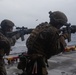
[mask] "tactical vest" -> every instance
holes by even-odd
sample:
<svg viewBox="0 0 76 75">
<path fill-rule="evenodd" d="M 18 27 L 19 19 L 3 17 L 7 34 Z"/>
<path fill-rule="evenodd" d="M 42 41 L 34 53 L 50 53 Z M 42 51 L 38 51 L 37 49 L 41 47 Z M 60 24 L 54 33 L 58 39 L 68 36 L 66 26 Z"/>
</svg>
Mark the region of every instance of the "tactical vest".
<svg viewBox="0 0 76 75">
<path fill-rule="evenodd" d="M 48 27 L 50 27 L 50 25 L 46 22 L 44 23 L 42 23 L 37 26 L 32 32 L 26 42 L 27 48 L 33 49 L 32 48 L 34 44 L 34 43 L 39 36 L 40 33 Z"/>
<path fill-rule="evenodd" d="M 31 54 L 35 53 L 36 55 L 36 53 L 41 54 L 45 56 L 47 57 L 45 58 L 50 58 L 52 56 L 57 54 L 57 53 L 61 52 L 60 47 L 60 43 L 58 39 L 59 37 L 59 35 L 56 28 L 46 22 L 44 23 L 42 23 L 35 28 L 30 35 L 26 42 L 26 45 L 28 49 L 28 53 Z M 41 34 L 42 32 L 43 36 L 39 34 Z M 47 34 L 46 35 L 46 36 L 43 35 Z M 48 35 L 48 33 L 49 33 L 49 34 Z M 52 35 L 49 35 L 50 34 Z M 47 38 L 46 39 L 46 37 L 47 37 Z"/>
</svg>

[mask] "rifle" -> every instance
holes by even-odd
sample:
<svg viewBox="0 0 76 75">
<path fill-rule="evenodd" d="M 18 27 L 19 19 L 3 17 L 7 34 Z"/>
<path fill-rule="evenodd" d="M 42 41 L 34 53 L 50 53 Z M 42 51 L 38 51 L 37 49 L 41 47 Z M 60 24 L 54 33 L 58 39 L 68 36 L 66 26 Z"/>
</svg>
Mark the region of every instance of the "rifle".
<svg viewBox="0 0 76 75">
<path fill-rule="evenodd" d="M 76 31 L 76 25 L 72 25 L 69 23 L 68 23 L 63 26 L 67 26 L 59 30 L 62 31 L 63 35 L 64 33 L 68 33 L 69 36 L 67 40 L 68 40 L 69 43 L 71 40 L 71 33 L 75 33 Z"/>
<path fill-rule="evenodd" d="M 12 32 L 10 32 L 6 33 L 6 36 L 11 38 L 13 36 L 19 33 L 20 33 L 21 40 L 24 41 L 24 35 L 26 34 L 30 34 L 31 33 L 33 29 L 31 28 L 32 29 L 28 29 L 27 27 L 21 26 L 23 27 L 16 27 L 16 31 Z"/>
</svg>

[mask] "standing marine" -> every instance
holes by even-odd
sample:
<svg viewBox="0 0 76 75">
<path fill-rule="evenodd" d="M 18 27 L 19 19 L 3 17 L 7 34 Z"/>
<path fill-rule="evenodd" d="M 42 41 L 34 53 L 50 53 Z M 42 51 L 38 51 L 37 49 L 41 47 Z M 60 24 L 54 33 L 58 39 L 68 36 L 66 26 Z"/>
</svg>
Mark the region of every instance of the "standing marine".
<svg viewBox="0 0 76 75">
<path fill-rule="evenodd" d="M 49 12 L 50 16 L 49 14 L 50 21 L 49 23 L 45 22 L 38 25 L 32 32 L 28 38 L 26 42 L 26 44 L 28 51 L 27 49 L 27 53 L 29 56 L 29 60 L 26 66 L 26 71 L 27 75 L 46 75 L 48 74 L 47 69 L 47 65 L 46 67 L 47 63 L 47 60 L 53 56 L 58 54 L 64 51 L 64 47 L 65 48 L 67 44 L 66 45 L 65 39 L 69 38 L 68 37 L 68 34 L 66 33 L 60 35 L 59 29 L 64 25 L 66 24 L 68 20 L 66 16 L 63 12 L 59 11 L 50 12 L 52 11 Z"/>
<path fill-rule="evenodd" d="M 8 32 L 12 32 L 13 30 L 14 25 L 15 25 L 12 21 L 5 19 L 1 22 L 0 26 L 1 24 L 0 33 L 0 75 L 7 75 L 5 68 L 4 58 L 3 60 L 4 55 L 9 55 L 11 48 L 11 46 L 14 46 L 16 42 L 16 40 L 20 38 L 20 33 L 18 33 L 15 35 L 11 37 L 8 37 L 7 34 Z"/>
</svg>

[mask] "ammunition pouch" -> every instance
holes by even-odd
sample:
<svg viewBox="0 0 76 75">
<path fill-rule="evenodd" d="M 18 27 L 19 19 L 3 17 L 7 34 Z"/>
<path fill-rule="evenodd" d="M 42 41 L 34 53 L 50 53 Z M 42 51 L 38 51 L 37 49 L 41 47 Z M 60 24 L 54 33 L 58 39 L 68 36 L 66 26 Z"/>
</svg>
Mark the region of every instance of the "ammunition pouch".
<svg viewBox="0 0 76 75">
<path fill-rule="evenodd" d="M 27 63 L 29 59 L 28 60 L 28 56 L 24 55 L 19 55 L 19 62 L 17 66 L 17 68 L 23 70 L 24 71 L 26 67 Z"/>
</svg>

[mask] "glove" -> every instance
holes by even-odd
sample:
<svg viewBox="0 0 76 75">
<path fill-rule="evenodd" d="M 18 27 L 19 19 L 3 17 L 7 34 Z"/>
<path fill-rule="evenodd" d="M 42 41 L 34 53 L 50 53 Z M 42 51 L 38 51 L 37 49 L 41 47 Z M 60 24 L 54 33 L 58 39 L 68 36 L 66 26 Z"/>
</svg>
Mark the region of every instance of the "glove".
<svg viewBox="0 0 76 75">
<path fill-rule="evenodd" d="M 65 39 L 63 35 L 61 35 L 59 39 L 60 43 L 62 44 L 64 48 L 67 46 L 67 42 L 66 44 Z"/>
<path fill-rule="evenodd" d="M 68 33 L 64 33 L 62 36 L 66 39 L 70 38 L 69 37 L 69 34 Z"/>
</svg>

